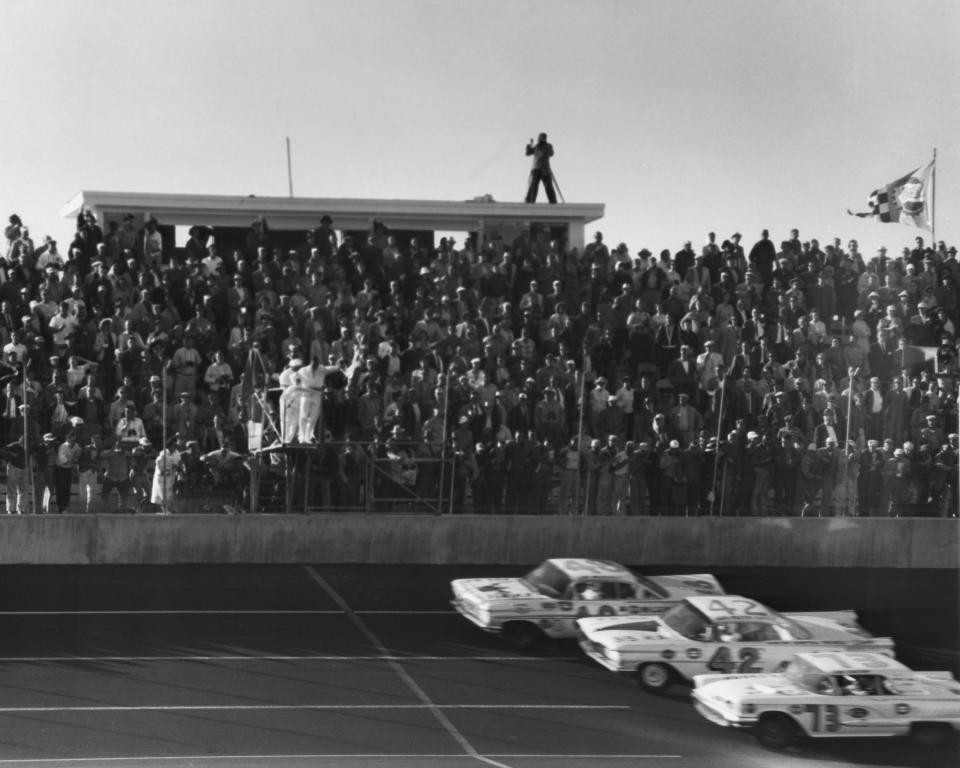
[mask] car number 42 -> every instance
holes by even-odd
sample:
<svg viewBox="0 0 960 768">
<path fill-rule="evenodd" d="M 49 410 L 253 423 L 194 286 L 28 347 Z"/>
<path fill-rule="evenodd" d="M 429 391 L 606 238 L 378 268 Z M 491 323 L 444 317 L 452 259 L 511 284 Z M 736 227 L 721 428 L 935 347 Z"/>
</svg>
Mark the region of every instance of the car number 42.
<svg viewBox="0 0 960 768">
<path fill-rule="evenodd" d="M 708 670 L 726 673 L 738 672 L 743 673 L 756 673 L 764 671 L 762 667 L 754 663 L 760 659 L 760 650 L 752 647 L 739 648 L 738 659 L 734 659 L 730 647 L 720 646 L 706 664 Z"/>
</svg>

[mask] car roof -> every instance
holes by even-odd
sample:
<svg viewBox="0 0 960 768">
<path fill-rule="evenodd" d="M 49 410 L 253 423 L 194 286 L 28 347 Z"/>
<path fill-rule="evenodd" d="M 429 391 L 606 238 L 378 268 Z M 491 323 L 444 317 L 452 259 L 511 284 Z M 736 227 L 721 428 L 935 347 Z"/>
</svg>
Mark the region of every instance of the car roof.
<svg viewBox="0 0 960 768">
<path fill-rule="evenodd" d="M 736 595 L 722 594 L 704 595 L 690 596 L 684 599 L 714 622 L 727 621 L 741 621 L 772 622 L 777 620 L 776 616 L 763 604 L 751 599 Z"/>
<path fill-rule="evenodd" d="M 839 650 L 826 652 L 808 652 L 798 653 L 797 657 L 824 674 L 889 674 L 894 673 L 898 676 L 912 676 L 913 672 L 910 668 L 890 657 L 883 654 L 867 651 L 852 653 L 848 653 Z"/>
<path fill-rule="evenodd" d="M 572 580 L 592 577 L 598 579 L 618 579 L 635 580 L 634 575 L 626 568 L 614 561 L 582 558 L 555 558 L 548 561 L 567 575 Z"/>
</svg>

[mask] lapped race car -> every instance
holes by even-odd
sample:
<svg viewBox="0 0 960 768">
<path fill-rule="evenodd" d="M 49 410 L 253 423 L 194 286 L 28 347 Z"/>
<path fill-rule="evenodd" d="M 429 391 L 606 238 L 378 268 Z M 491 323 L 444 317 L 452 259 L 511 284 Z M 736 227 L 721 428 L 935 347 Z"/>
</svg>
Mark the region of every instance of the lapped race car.
<svg viewBox="0 0 960 768">
<path fill-rule="evenodd" d="M 798 651 L 836 649 L 875 650 L 893 657 L 893 641 L 889 638 L 874 638 L 859 626 L 855 612 L 847 611 L 780 614 L 756 601 L 737 595 L 691 596 L 659 617 L 622 619 L 610 618 L 586 618 L 578 621 L 581 632 L 580 645 L 586 654 L 611 671 L 635 674 L 639 685 L 648 692 L 663 693 L 677 680 L 691 680 L 696 675 L 712 672 L 731 673 L 757 673 L 781 670 Z"/>
<path fill-rule="evenodd" d="M 922 745 L 931 746 L 946 741 L 960 726 L 960 683 L 948 672 L 914 672 L 898 661 L 878 653 L 832 651 L 798 653 L 781 674 L 697 675 L 694 680 L 693 700 L 698 713 L 717 725 L 752 729 L 759 742 L 769 749 L 782 749 L 802 735 L 818 738 L 910 735 Z"/>
<path fill-rule="evenodd" d="M 723 595 L 723 589 L 712 575 L 641 576 L 612 561 L 595 559 L 557 558 L 546 560 L 521 578 L 471 578 L 454 580 L 451 584 L 453 595 L 452 604 L 464 617 L 486 632 L 497 634 L 512 647 L 523 649 L 532 646 L 543 635 L 554 638 L 577 637 L 577 619 L 589 616 L 639 616 L 663 613 L 689 595 Z"/>
</svg>

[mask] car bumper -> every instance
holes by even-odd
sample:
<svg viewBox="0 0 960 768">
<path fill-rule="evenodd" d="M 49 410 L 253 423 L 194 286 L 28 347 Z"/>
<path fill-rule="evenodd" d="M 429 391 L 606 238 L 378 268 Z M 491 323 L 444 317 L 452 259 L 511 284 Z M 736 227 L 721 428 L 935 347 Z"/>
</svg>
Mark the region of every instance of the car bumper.
<svg viewBox="0 0 960 768">
<path fill-rule="evenodd" d="M 475 614 L 468 603 L 455 599 L 450 601 L 455 610 L 472 623 L 483 631 L 493 634 L 497 634 L 501 632 L 502 626 L 498 624 L 494 625 L 487 623 Z"/>
<path fill-rule="evenodd" d="M 738 717 L 731 719 L 699 700 L 694 699 L 694 706 L 698 713 L 707 720 L 721 727 L 745 728 L 754 726 L 757 720 L 751 719 L 748 721 Z"/>
<path fill-rule="evenodd" d="M 608 670 L 615 672 L 627 671 L 622 669 L 619 662 L 615 662 L 607 658 L 604 647 L 600 644 L 585 638 L 580 638 L 579 643 L 581 648 L 586 655 Z"/>
</svg>

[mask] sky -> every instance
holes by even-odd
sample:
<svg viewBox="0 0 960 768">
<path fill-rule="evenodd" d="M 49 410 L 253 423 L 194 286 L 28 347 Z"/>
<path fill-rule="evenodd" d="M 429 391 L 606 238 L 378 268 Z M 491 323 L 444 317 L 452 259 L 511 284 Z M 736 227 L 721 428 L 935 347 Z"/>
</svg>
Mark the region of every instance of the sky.
<svg viewBox="0 0 960 768">
<path fill-rule="evenodd" d="M 857 239 L 868 256 L 883 244 L 895 252 L 926 232 L 847 216 L 846 209 L 863 210 L 870 191 L 928 163 L 937 149 L 936 238 L 960 245 L 960 43 L 960 4 L 954 0 L 669 0 L 268 0 L 95 0 L 0 0 L 0 94 L 0 215 L 20 214 L 38 244 L 46 233 L 68 243 L 74 227 L 58 213 L 80 190 L 287 196 L 286 136 L 290 138 L 296 196 L 462 200 L 489 193 L 498 201 L 522 201 L 530 165 L 523 148 L 538 132 L 546 131 L 555 148 L 554 170 L 565 201 L 606 204 L 606 217 L 593 225 L 611 242 L 654 251 L 703 243 L 711 230 L 722 240 L 740 230 L 748 247 L 765 227 L 778 242 L 796 227 L 802 239 Z"/>
</svg>

